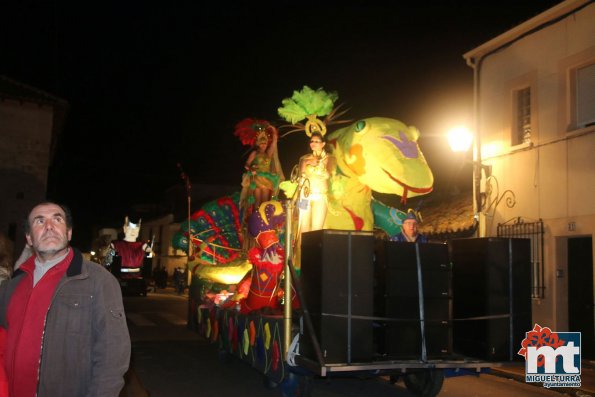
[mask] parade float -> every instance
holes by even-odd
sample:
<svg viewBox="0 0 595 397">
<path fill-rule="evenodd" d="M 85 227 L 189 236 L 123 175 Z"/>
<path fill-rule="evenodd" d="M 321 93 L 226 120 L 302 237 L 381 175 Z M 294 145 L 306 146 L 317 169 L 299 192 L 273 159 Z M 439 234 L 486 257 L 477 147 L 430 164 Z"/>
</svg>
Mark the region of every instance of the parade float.
<svg viewBox="0 0 595 397">
<path fill-rule="evenodd" d="M 122 228 L 124 236 L 123 239 L 115 239 L 111 241 L 103 248 L 104 254 L 100 261 L 118 280 L 124 295 L 136 295 L 147 296 L 147 271 L 151 268 L 146 262 L 151 259 L 153 242 L 148 243 L 143 241 L 137 241 L 140 231 L 142 219 L 135 223 L 130 221 L 128 216 L 126 216 Z"/>
<path fill-rule="evenodd" d="M 217 346 L 222 356 L 236 356 L 264 374 L 268 385 L 280 385 L 284 396 L 309 395 L 311 377 L 350 374 L 386 375 L 392 382 L 402 376 L 407 388 L 418 396 L 434 396 L 440 391 L 446 370 L 481 372 L 484 367 L 496 365 L 487 361 L 509 361 L 513 359 L 511 338 L 505 347 L 483 346 L 484 351 L 472 358 L 458 354 L 453 347 L 452 265 L 448 245 L 441 243 L 395 243 L 377 238 L 380 233 L 390 236 L 397 234 L 407 213 L 374 199 L 373 192 L 398 195 L 404 207 L 408 198 L 432 192 L 433 176 L 418 144 L 420 132 L 414 127 L 390 118 L 372 117 L 346 123 L 336 120 L 342 114 L 335 105 L 337 94 L 305 87 L 283 101 L 278 113 L 292 126 L 291 133 L 300 131 L 309 137 L 312 152 L 302 157 L 285 181 L 277 155 L 278 130 L 265 120 L 246 119 L 237 124 L 235 134 L 242 143 L 253 148 L 242 181 L 242 191 L 211 201 L 190 216 L 174 239 L 174 247 L 194 253 L 187 265 L 191 276 L 188 325 Z M 327 130 L 335 124 L 344 124 L 332 132 Z M 324 208 L 323 216 L 316 209 Z"/>
</svg>

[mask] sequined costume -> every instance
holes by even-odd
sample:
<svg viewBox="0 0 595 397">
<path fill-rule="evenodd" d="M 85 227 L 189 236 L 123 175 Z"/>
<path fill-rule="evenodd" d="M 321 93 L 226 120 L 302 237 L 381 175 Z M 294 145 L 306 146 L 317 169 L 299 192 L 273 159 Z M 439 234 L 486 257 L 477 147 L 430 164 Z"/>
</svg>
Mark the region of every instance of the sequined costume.
<svg viewBox="0 0 595 397">
<path fill-rule="evenodd" d="M 266 153 L 261 153 L 257 152 L 254 158 L 250 164 L 250 169 L 255 171 L 255 173 L 248 171 L 244 173 L 242 181 L 242 190 L 240 200 L 240 205 L 242 209 L 249 209 L 255 201 L 255 199 L 252 193 L 256 188 L 265 189 L 271 191 L 271 198 L 277 196 L 279 184 L 284 178 L 276 150 L 270 158 Z"/>
<path fill-rule="evenodd" d="M 307 196 L 303 193 L 301 198 L 311 201 L 325 199 L 328 189 L 330 175 L 329 171 L 330 167 L 334 166 L 335 161 L 333 156 L 323 152 L 321 156 L 317 156 L 310 154 L 301 157 L 300 162 L 300 168 L 304 177 L 308 179 L 309 183 L 309 191 Z"/>
<path fill-rule="evenodd" d="M 251 172 L 247 172 L 244 176 L 249 184 L 250 189 L 261 188 L 276 192 L 278 188 L 280 178 L 278 174 L 271 172 L 271 160 L 266 153 L 257 153 L 254 158 L 249 167 L 257 172 L 253 175 Z"/>
</svg>

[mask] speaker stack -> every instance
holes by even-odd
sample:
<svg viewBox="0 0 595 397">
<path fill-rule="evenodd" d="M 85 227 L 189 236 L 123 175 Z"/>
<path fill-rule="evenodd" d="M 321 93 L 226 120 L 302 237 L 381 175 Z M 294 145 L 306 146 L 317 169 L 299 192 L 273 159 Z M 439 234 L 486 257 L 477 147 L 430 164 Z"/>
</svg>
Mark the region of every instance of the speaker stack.
<svg viewBox="0 0 595 397">
<path fill-rule="evenodd" d="M 380 322 L 381 331 L 376 333 L 380 354 L 392 359 L 409 359 L 442 358 L 452 353 L 452 314 L 451 269 L 447 246 L 443 244 L 426 243 L 418 244 L 388 241 L 382 243 L 377 252 L 377 279 L 379 280 L 375 297 L 375 314 L 386 319 Z"/>
<path fill-rule="evenodd" d="M 318 230 L 302 234 L 301 269 L 301 281 L 305 303 L 311 315 L 315 336 L 320 346 L 325 363 L 338 363 L 369 362 L 373 356 L 373 326 L 371 318 L 373 314 L 374 237 L 372 232 L 367 232 L 332 230 Z M 300 351 L 304 356 L 316 359 L 313 339 L 304 329 L 300 337 Z"/>
<path fill-rule="evenodd" d="M 454 337 L 453 346 L 456 353 L 487 360 L 505 361 L 522 358 L 516 354 L 526 333 L 532 329 L 530 284 L 531 276 L 530 239 L 496 238 L 474 238 L 472 239 L 456 239 L 451 242 L 453 269 L 453 293 Z"/>
</svg>

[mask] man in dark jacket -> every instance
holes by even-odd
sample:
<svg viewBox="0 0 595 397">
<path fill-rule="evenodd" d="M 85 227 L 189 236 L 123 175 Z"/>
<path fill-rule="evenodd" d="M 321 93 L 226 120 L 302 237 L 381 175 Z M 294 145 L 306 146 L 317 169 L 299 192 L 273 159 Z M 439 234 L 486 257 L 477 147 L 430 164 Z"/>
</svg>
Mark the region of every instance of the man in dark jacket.
<svg viewBox="0 0 595 397">
<path fill-rule="evenodd" d="M 130 356 L 130 341 L 119 284 L 115 278 L 100 265 L 83 260 L 81 253 L 68 245 L 72 235 L 72 220 L 69 210 L 62 205 L 46 202 L 33 207 L 24 226 L 26 238 L 34 253 L 15 273 L 11 280 L 0 287 L 0 326 L 6 329 L 7 335 L 4 359 L 4 364 L 8 378 L 10 395 L 26 397 L 63 396 L 117 396 L 124 385 L 124 375 L 128 368 Z"/>
</svg>

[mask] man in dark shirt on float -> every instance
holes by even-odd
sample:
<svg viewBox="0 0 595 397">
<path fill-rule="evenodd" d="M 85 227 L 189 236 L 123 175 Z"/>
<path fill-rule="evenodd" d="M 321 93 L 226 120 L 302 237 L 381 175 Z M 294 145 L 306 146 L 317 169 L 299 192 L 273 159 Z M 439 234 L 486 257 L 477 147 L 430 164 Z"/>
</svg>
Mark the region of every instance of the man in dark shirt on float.
<svg viewBox="0 0 595 397">
<path fill-rule="evenodd" d="M 405 242 L 411 242 L 428 243 L 427 237 L 422 234 L 418 232 L 419 219 L 415 212 L 410 210 L 403 221 L 401 229 L 401 232 L 389 238 L 390 241 Z"/>
</svg>

